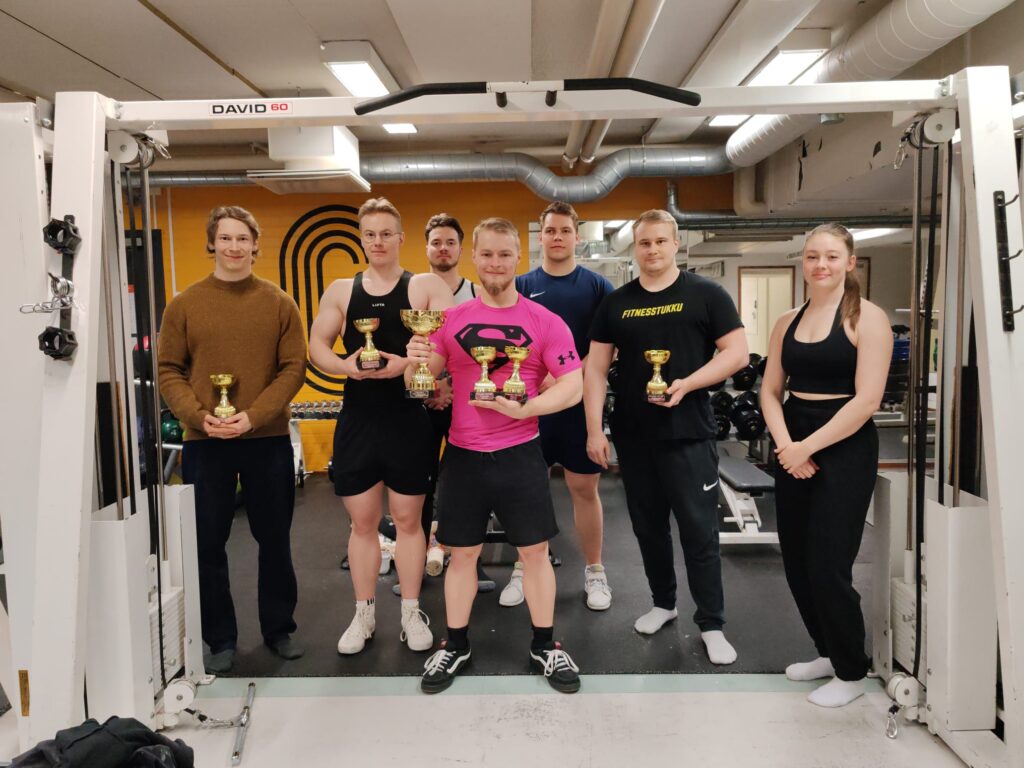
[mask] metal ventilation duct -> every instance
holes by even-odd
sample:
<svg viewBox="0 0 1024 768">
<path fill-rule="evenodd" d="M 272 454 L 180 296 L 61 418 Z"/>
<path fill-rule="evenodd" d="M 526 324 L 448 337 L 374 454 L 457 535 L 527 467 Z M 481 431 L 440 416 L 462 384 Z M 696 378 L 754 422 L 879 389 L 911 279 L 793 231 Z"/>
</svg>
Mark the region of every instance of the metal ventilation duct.
<svg viewBox="0 0 1024 768">
<path fill-rule="evenodd" d="M 805 82 L 818 83 L 884 80 L 894 77 L 1011 4 L 1014 0 L 894 0 L 848 38 L 846 43 L 833 49 L 814 66 Z M 740 167 L 754 165 L 813 128 L 820 122 L 817 115 L 785 116 L 755 115 L 734 132 L 727 142 L 728 162 Z"/>
<path fill-rule="evenodd" d="M 368 181 L 383 183 L 472 181 L 520 181 L 541 198 L 573 203 L 594 201 L 605 197 L 626 177 L 674 177 L 724 174 L 732 170 L 725 157 L 724 147 L 686 149 L 658 149 L 642 148 L 618 150 L 601 161 L 588 176 L 560 177 L 535 158 L 519 153 L 494 154 L 414 155 L 363 157 L 360 163 L 360 175 Z M 243 174 L 215 173 L 152 173 L 150 179 L 151 186 L 203 186 L 247 184 L 251 181 Z"/>
<path fill-rule="evenodd" d="M 676 186 L 670 181 L 667 186 L 666 199 L 666 209 L 676 220 L 680 229 L 698 231 L 781 230 L 808 230 L 827 221 L 839 221 L 849 227 L 910 227 L 913 220 L 910 214 L 854 216 L 843 216 L 747 218 L 725 213 L 685 212 L 678 207 Z"/>
</svg>

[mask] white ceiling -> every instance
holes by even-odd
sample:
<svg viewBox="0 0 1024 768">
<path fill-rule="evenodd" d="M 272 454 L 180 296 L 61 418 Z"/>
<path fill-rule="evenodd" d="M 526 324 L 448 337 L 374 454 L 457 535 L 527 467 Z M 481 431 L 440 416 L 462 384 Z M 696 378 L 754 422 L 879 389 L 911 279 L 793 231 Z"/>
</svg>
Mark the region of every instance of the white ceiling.
<svg viewBox="0 0 1024 768">
<path fill-rule="evenodd" d="M 0 99 L 51 98 L 60 90 L 95 90 L 120 100 L 225 98 L 288 95 L 348 95 L 322 64 L 321 42 L 369 40 L 401 87 L 428 82 L 575 78 L 587 76 L 603 8 L 609 17 L 623 19 L 647 0 L 74 0 L 0 0 Z M 667 84 L 737 85 L 792 26 L 827 26 L 843 37 L 854 19 L 873 12 L 886 0 L 665 0 L 634 75 Z M 422 126 L 415 136 L 391 136 L 378 128 L 356 129 L 364 153 L 525 149 L 548 163 L 561 156 L 570 124 Z M 654 121 L 613 122 L 602 151 L 642 142 L 670 143 L 725 135 L 701 127 L 702 121 L 664 121 L 646 136 Z M 231 154 L 224 146 L 206 149 L 214 142 L 249 155 L 267 142 L 263 131 L 222 131 L 215 134 L 173 133 L 171 146 L 191 145 L 182 157 Z"/>
</svg>

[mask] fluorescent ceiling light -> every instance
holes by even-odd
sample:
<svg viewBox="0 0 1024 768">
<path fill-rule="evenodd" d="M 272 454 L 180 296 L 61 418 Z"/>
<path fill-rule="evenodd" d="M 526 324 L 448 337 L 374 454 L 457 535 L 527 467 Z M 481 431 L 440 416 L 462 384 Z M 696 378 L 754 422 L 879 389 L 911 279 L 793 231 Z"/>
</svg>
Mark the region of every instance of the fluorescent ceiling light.
<svg viewBox="0 0 1024 768">
<path fill-rule="evenodd" d="M 386 123 L 382 126 L 389 134 L 414 134 L 418 132 L 414 124 L 408 123 Z"/>
<path fill-rule="evenodd" d="M 899 228 L 873 228 L 871 229 L 855 229 L 850 232 L 854 235 L 856 241 L 861 242 L 867 240 L 876 239 L 897 233 L 901 231 Z"/>
<path fill-rule="evenodd" d="M 773 57 L 767 63 L 746 85 L 754 86 L 786 85 L 791 83 L 809 67 L 820 58 L 824 51 L 820 50 L 790 51 L 778 50 Z"/>
<path fill-rule="evenodd" d="M 738 126 L 747 120 L 751 115 L 719 115 L 711 119 L 709 123 L 710 126 L 719 127 L 734 127 Z"/>
<path fill-rule="evenodd" d="M 611 228 L 617 229 L 622 227 L 626 222 L 626 220 L 606 220 L 604 224 L 606 229 Z"/>
<path fill-rule="evenodd" d="M 333 61 L 325 63 L 331 72 L 354 97 L 375 97 L 387 95 L 388 89 L 367 61 L 341 62 Z"/>
<path fill-rule="evenodd" d="M 766 86 L 791 84 L 826 52 L 829 44 L 829 30 L 806 29 L 794 31 L 775 49 L 763 65 L 744 85 L 751 86 Z M 751 115 L 718 115 L 709 122 L 710 127 L 736 127 L 746 121 Z"/>
</svg>

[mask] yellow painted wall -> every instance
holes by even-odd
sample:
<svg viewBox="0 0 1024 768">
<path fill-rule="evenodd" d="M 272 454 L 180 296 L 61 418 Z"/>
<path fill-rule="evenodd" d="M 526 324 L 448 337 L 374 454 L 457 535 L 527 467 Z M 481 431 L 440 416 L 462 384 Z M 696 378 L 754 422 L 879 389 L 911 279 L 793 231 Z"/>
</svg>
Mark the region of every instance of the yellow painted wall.
<svg viewBox="0 0 1024 768">
<path fill-rule="evenodd" d="M 170 299 L 173 287 L 180 291 L 210 274 L 213 260 L 206 252 L 205 224 L 210 210 L 219 205 L 240 205 L 253 212 L 261 226 L 260 254 L 253 268 L 257 275 L 274 282 L 296 297 L 307 331 L 324 288 L 333 280 L 352 276 L 366 266 L 359 243 L 355 212 L 369 195 L 277 195 L 257 186 L 176 188 L 162 190 L 154 202 L 154 226 L 163 229 L 165 283 Z M 480 183 L 452 183 L 374 185 L 371 195 L 388 197 L 401 210 L 406 238 L 400 257 L 404 267 L 413 272 L 427 272 L 423 227 L 430 216 L 443 211 L 457 217 L 468 234 L 459 271 L 467 278 L 476 278 L 469 257 L 469 233 L 478 221 L 489 216 L 505 216 L 518 226 L 525 244 L 529 225 L 547 204 L 518 182 Z M 665 207 L 665 179 L 627 179 L 602 200 L 575 206 L 582 220 L 633 218 L 645 209 Z M 685 210 L 711 211 L 732 209 L 732 175 L 678 179 L 679 205 Z M 330 450 L 333 421 L 305 422 L 302 427 L 307 469 L 324 469 Z M 339 398 L 343 387 L 311 373 L 296 401 L 311 401 Z M 524 254 L 520 267 L 524 272 L 528 263 Z"/>
</svg>

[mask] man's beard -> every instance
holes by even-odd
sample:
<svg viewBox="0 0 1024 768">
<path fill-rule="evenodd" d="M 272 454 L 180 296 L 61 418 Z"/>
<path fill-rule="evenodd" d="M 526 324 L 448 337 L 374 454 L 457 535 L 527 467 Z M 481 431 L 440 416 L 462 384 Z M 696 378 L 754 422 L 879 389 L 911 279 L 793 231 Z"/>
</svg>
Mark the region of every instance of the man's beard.
<svg viewBox="0 0 1024 768">
<path fill-rule="evenodd" d="M 501 282 L 495 281 L 485 281 L 481 278 L 484 289 L 492 296 L 498 296 L 510 286 L 514 282 L 514 277 L 512 277 L 507 280 Z"/>
<path fill-rule="evenodd" d="M 437 272 L 441 272 L 445 273 L 457 267 L 457 262 L 450 263 L 431 263 L 432 269 Z"/>
</svg>

